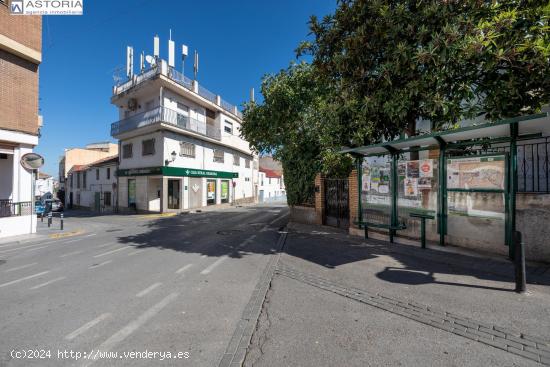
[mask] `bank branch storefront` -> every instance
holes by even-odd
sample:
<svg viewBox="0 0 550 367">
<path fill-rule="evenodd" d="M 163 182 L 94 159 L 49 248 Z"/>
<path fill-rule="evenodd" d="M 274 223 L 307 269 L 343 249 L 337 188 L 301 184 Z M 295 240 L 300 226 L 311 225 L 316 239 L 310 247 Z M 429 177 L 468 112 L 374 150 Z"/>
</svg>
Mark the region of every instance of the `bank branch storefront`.
<svg viewBox="0 0 550 367">
<path fill-rule="evenodd" d="M 231 196 L 235 181 L 239 178 L 238 173 L 179 167 L 161 166 L 163 167 L 153 167 L 133 169 L 118 169 L 119 208 L 149 212 L 175 212 L 212 205 L 232 202 Z"/>
<path fill-rule="evenodd" d="M 545 113 L 427 134 L 344 150 L 357 158 L 357 213 L 350 213 L 353 219 L 352 231 L 376 231 L 388 234 L 391 242 L 396 235 L 420 240 L 424 231 L 427 240 L 444 245 L 449 244 L 476 249 L 490 253 L 513 254 L 513 235 L 516 230 L 521 231 L 526 229 L 518 225 L 518 177 L 526 180 L 525 167 L 526 150 L 522 143 L 527 142 L 546 152 L 531 161 L 531 176 L 535 176 L 538 184 L 549 182 L 548 141 L 546 137 L 550 136 L 550 121 Z M 528 240 L 526 246 L 528 257 L 550 262 L 550 247 L 544 239 L 538 239 L 536 234 L 526 233 L 534 244 L 530 249 Z M 526 201 L 543 203 L 550 192 L 548 188 L 527 196 L 519 196 L 522 202 Z M 522 169 L 518 175 L 518 164 Z M 550 211 L 547 205 L 543 210 Z"/>
</svg>

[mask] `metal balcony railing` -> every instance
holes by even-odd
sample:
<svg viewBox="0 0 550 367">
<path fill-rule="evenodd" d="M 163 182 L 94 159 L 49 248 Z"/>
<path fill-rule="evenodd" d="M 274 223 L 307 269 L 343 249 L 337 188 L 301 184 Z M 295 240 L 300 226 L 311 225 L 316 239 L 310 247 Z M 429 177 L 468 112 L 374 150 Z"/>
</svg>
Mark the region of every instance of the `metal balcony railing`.
<svg viewBox="0 0 550 367">
<path fill-rule="evenodd" d="M 208 124 L 206 122 L 197 120 L 184 115 L 178 112 L 165 107 L 158 107 L 151 110 L 143 112 L 122 120 L 112 123 L 111 128 L 111 135 L 114 137 L 120 134 L 157 123 L 163 123 L 172 125 L 182 129 L 203 135 L 217 140 L 221 140 L 221 132 L 219 128 Z"/>
<path fill-rule="evenodd" d="M 164 74 L 173 81 L 179 84 L 190 91 L 194 92 L 193 85 L 193 81 L 177 70 L 164 64 L 163 68 L 164 59 L 160 61 L 162 62 L 146 70 L 140 74 L 135 75 L 130 79 L 125 82 L 113 87 L 113 94 L 116 95 L 124 92 L 146 80 L 150 79 L 159 74 Z M 217 105 L 217 95 L 199 84 L 197 94 L 211 102 Z M 242 118 L 242 114 L 236 107 L 236 106 L 222 99 L 221 100 L 220 106 L 226 111 L 236 115 L 240 118 Z"/>
<path fill-rule="evenodd" d="M 0 199 L 0 218 L 5 217 L 21 216 L 28 215 L 32 214 L 32 201 L 22 202 L 13 202 L 8 199 Z"/>
</svg>

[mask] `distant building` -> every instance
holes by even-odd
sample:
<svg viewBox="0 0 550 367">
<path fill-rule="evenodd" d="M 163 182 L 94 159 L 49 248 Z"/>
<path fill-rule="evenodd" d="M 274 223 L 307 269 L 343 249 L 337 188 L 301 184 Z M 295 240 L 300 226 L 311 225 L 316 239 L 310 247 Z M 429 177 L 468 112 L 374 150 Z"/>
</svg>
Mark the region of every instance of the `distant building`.
<svg viewBox="0 0 550 367">
<path fill-rule="evenodd" d="M 281 163 L 268 156 L 264 157 L 260 157 L 259 166 L 259 174 L 258 201 L 261 202 L 286 201 L 286 192 L 284 182 L 284 177 Z"/>
<path fill-rule="evenodd" d="M 39 114 L 39 86 L 38 70 L 42 59 L 41 49 L 42 21 L 41 16 L 21 16 L 11 15 L 6 1 L 0 1 L 0 193 L 0 237 L 36 232 L 36 217 L 33 212 L 33 185 L 34 173 L 21 167 L 20 160 L 24 154 L 32 152 L 34 147 L 38 144 L 39 130 L 42 124 L 42 118 Z"/>
<path fill-rule="evenodd" d="M 236 107 L 179 72 L 165 60 L 157 56 L 148 67 L 143 67 L 138 75 L 133 75 L 133 65 L 128 66 L 130 73 L 128 80 L 114 87 L 111 102 L 119 110 L 119 120 L 111 124 L 111 135 L 119 141 L 120 148 L 118 178 L 119 206 L 120 210 L 133 210 L 153 212 L 174 212 L 218 204 L 254 202 L 258 168 L 257 159 L 246 140 L 239 135 L 243 115 Z"/>
<path fill-rule="evenodd" d="M 98 143 L 87 144 L 84 148 L 73 148 L 65 149 L 64 155 L 60 158 L 59 167 L 59 179 L 60 189 L 64 190 L 66 189 L 65 184 L 68 173 L 74 165 L 86 165 L 104 158 L 112 157 L 114 155 L 118 154 L 118 145 L 113 143 L 105 142 Z"/>
<path fill-rule="evenodd" d="M 117 204 L 117 179 L 116 175 L 118 160 L 118 156 L 113 156 L 98 160 L 87 165 L 73 165 L 68 174 L 66 184 L 66 201 L 69 208 L 83 208 L 92 210 L 98 212 L 110 212 L 115 211 Z"/>
<path fill-rule="evenodd" d="M 55 189 L 56 183 L 54 177 L 44 173 L 39 172 L 37 178 L 35 182 L 35 197 L 41 199 L 47 198 L 49 199 L 53 198 L 56 190 Z"/>
</svg>

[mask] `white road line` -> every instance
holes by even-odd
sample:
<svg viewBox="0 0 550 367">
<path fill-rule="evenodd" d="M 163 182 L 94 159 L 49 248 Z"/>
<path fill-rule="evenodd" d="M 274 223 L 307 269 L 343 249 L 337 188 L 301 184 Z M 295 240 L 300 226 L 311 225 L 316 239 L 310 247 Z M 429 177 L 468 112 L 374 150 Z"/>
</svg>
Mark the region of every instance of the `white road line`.
<svg viewBox="0 0 550 367">
<path fill-rule="evenodd" d="M 94 269 L 102 266 L 112 262 L 112 260 L 107 260 L 107 261 L 97 264 L 90 266 L 89 269 Z"/>
<path fill-rule="evenodd" d="M 29 249 L 28 249 L 24 252 L 28 252 L 41 249 L 49 247 L 48 245 L 45 246 L 37 247 Z"/>
<path fill-rule="evenodd" d="M 145 251 L 144 249 L 140 249 L 140 250 L 135 251 L 128 254 L 128 256 L 132 256 L 143 252 Z"/>
<path fill-rule="evenodd" d="M 188 269 L 192 266 L 194 265 L 192 264 L 188 264 L 179 269 L 174 273 L 179 274 L 184 272 L 184 271 Z"/>
<path fill-rule="evenodd" d="M 37 264 L 36 262 L 34 263 L 28 264 L 12 268 L 6 270 L 3 272 L 10 272 L 18 270 L 23 269 L 36 265 Z"/>
<path fill-rule="evenodd" d="M 103 244 L 97 247 L 100 248 L 101 248 L 116 244 L 115 242 L 111 242 L 109 243 Z"/>
<path fill-rule="evenodd" d="M 0 288 L 14 284 L 30 279 L 41 276 L 45 274 L 49 273 L 49 271 L 46 271 L 42 272 L 25 277 L 15 280 L 11 281 L 6 283 L 0 284 Z"/>
<path fill-rule="evenodd" d="M 225 255 L 221 257 L 209 266 L 200 272 L 200 274 L 204 275 L 208 274 L 217 266 L 224 261 L 227 257 L 227 255 Z"/>
<path fill-rule="evenodd" d="M 290 213 L 287 213 L 283 215 L 279 217 L 279 216 L 270 222 L 269 221 L 269 225 L 270 225 L 281 219 L 286 217 L 290 215 Z"/>
<path fill-rule="evenodd" d="M 153 284 L 147 288 L 136 294 L 136 297 L 142 297 L 154 290 L 156 288 L 162 285 L 163 284 L 159 282 Z"/>
<path fill-rule="evenodd" d="M 134 332 L 157 314 L 178 296 L 178 293 L 172 293 L 166 297 L 145 312 L 109 338 L 96 348 L 93 349 L 104 352 L 108 352 Z M 87 366 L 94 362 L 95 355 L 89 360 L 84 360 L 83 365 Z"/>
<path fill-rule="evenodd" d="M 28 289 L 32 290 L 36 289 L 41 288 L 50 284 L 61 280 L 66 279 L 66 277 L 59 277 L 54 279 L 53 279 L 44 283 L 42 283 L 38 285 L 34 286 Z"/>
<path fill-rule="evenodd" d="M 63 258 L 69 256 L 75 255 L 83 252 L 83 250 L 79 250 L 81 251 L 76 251 L 67 253 L 60 256 L 60 258 Z"/>
<path fill-rule="evenodd" d="M 65 336 L 66 341 L 67 340 L 72 340 L 97 324 L 111 316 L 111 314 L 109 313 L 104 313 L 95 319 L 85 324 L 71 333 Z"/>
<path fill-rule="evenodd" d="M 127 246 L 120 248 L 106 252 L 93 256 L 95 258 L 101 257 L 104 256 L 118 252 L 123 250 L 127 250 L 130 249 L 130 246 Z"/>
</svg>

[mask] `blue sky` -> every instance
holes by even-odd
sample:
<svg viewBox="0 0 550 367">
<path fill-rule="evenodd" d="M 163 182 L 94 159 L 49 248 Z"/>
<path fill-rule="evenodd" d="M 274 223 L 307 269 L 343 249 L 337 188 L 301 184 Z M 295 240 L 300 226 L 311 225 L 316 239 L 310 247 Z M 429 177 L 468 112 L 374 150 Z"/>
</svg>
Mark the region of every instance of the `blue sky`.
<svg viewBox="0 0 550 367">
<path fill-rule="evenodd" d="M 158 34 L 161 40 L 161 57 L 167 59 L 167 44 L 170 28 L 178 53 L 182 44 L 189 45 L 189 55 L 198 49 L 200 60 L 198 82 L 228 101 L 239 106 L 248 99 L 250 87 L 254 87 L 258 95 L 261 78 L 264 74 L 277 72 L 295 58 L 294 51 L 300 41 L 306 39 L 309 32 L 307 25 L 310 14 L 322 16 L 335 10 L 335 0 L 220 1 L 134 0 L 84 0 L 84 16 L 43 16 L 43 61 L 40 67 L 40 106 L 44 121 L 39 146 L 34 150 L 44 156 L 46 161 L 44 172 L 57 176 L 59 158 L 65 148 L 82 146 L 92 142 L 112 140 L 109 134 L 110 124 L 117 119 L 116 108 L 110 104 L 114 70 L 125 65 L 126 45 L 133 45 L 136 71 L 140 52 L 152 53 L 154 35 Z M 192 76 L 192 56 L 186 59 L 186 75 Z M 176 56 L 176 67 L 181 71 L 181 60 Z"/>
</svg>

